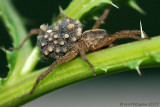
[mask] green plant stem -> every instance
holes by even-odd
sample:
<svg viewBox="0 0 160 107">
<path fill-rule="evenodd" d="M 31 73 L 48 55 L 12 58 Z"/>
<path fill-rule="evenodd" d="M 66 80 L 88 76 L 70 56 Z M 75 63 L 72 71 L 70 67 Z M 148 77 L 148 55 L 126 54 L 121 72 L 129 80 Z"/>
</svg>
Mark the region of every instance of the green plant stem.
<svg viewBox="0 0 160 107">
<path fill-rule="evenodd" d="M 67 62 L 57 66 L 54 70 L 55 71 L 51 73 L 39 83 L 34 92 L 34 93 L 23 98 L 20 98 L 20 96 L 28 92 L 32 87 L 36 80 L 38 75 L 39 75 L 47 69 L 47 68 L 29 74 L 25 77 L 22 78 L 16 83 L 11 86 L 6 87 L 1 89 L 0 92 L 0 106 L 16 106 L 21 105 L 30 101 L 31 100 L 44 94 L 73 83 L 94 77 L 91 69 L 79 56 L 71 61 Z M 153 38 L 149 40 L 146 40 L 138 41 L 122 45 L 117 46 L 112 48 L 100 50 L 100 51 L 93 52 L 87 55 L 88 58 L 93 65 L 96 70 L 97 77 L 99 75 L 107 75 L 124 71 L 131 69 L 136 69 L 140 67 L 160 66 L 160 36 Z"/>
</svg>

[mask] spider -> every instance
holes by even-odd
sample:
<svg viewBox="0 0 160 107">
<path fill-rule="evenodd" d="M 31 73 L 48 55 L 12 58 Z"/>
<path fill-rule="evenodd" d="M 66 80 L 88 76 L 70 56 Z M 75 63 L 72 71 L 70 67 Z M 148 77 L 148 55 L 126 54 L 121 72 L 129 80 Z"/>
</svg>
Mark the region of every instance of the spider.
<svg viewBox="0 0 160 107">
<path fill-rule="evenodd" d="M 90 50 L 91 51 L 93 51 L 98 50 L 111 44 L 112 43 L 114 43 L 116 39 L 125 38 L 132 38 L 141 40 L 145 38 L 142 38 L 136 35 L 141 34 L 141 30 L 125 30 L 109 35 L 105 32 L 107 31 L 103 29 L 98 29 L 101 24 L 101 23 L 107 16 L 111 8 L 107 8 L 104 12 L 99 18 L 96 22 L 91 30 L 88 30 L 82 33 L 82 26 L 79 20 L 76 20 L 72 19 L 61 13 L 59 15 L 56 19 L 63 18 L 65 19 L 59 21 L 55 24 L 53 26 L 49 26 L 44 24 L 40 26 L 40 29 L 32 29 L 30 32 L 21 44 L 16 48 L 10 48 L 10 50 L 15 50 L 21 48 L 25 42 L 31 35 L 35 34 L 39 34 L 37 37 L 37 45 L 39 46 L 42 57 L 45 60 L 49 59 L 54 58 L 56 59 L 46 71 L 39 76 L 38 77 L 35 83 L 30 91 L 22 96 L 20 97 L 23 97 L 33 93 L 38 83 L 51 72 L 53 71 L 56 66 L 62 63 L 67 62 L 71 60 L 76 57 L 79 53 L 84 61 L 90 66 L 93 72 L 93 75 L 96 76 L 96 74 L 93 66 L 89 61 L 87 58 L 85 53 Z M 146 37 L 148 36 L 144 33 Z"/>
</svg>

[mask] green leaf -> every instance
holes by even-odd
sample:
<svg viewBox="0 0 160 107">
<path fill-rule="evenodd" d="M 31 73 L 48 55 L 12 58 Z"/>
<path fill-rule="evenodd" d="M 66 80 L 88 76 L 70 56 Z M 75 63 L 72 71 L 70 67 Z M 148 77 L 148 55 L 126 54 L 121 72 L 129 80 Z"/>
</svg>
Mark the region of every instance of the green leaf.
<svg viewBox="0 0 160 107">
<path fill-rule="evenodd" d="M 128 5 L 142 14 L 146 14 L 144 10 L 140 8 L 136 2 L 136 0 L 129 0 L 128 3 Z"/>
<path fill-rule="evenodd" d="M 0 87 L 1 89 L 3 85 L 6 80 L 6 78 L 0 78 Z"/>
<path fill-rule="evenodd" d="M 114 5 L 112 6 L 116 6 L 117 5 L 113 4 L 111 0 L 73 0 L 67 8 L 68 9 L 63 10 L 65 11 L 61 10 L 61 12 L 74 19 L 80 19 L 80 17 L 84 15 L 84 14 L 88 12 L 93 8 L 97 6 L 101 6 L 99 5 L 103 3 Z"/>
<path fill-rule="evenodd" d="M 2 17 L 3 21 L 7 28 L 13 40 L 13 46 L 15 47 L 19 46 L 19 44 L 23 41 L 27 34 L 25 29 L 24 24 L 21 19 L 17 12 L 15 11 L 14 7 L 10 4 L 10 0 L 0 0 L 0 7 L 1 15 L 0 17 Z M 12 51 L 14 52 L 8 51 L 6 51 L 7 56 L 8 64 L 10 71 L 6 80 L 8 81 L 9 84 L 13 82 L 9 82 L 10 81 L 15 81 L 17 77 L 21 71 L 22 67 L 23 67 L 22 65 L 24 64 L 28 57 L 31 52 L 32 48 L 30 42 L 31 41 L 27 41 L 23 47 L 23 48 L 17 51 Z"/>
</svg>

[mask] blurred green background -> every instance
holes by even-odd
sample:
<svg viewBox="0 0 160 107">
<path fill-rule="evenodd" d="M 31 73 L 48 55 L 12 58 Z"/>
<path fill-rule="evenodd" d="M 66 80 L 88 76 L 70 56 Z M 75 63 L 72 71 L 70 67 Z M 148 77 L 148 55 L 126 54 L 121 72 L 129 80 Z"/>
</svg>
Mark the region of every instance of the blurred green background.
<svg viewBox="0 0 160 107">
<path fill-rule="evenodd" d="M 94 107 L 101 106 L 106 104 L 110 104 L 110 107 L 119 107 L 121 102 L 120 97 L 122 97 L 123 101 L 127 101 L 136 102 L 135 98 L 140 102 L 156 102 L 160 101 L 160 94 L 158 93 L 160 88 L 159 84 L 160 80 L 159 76 L 160 74 L 160 67 L 155 67 L 157 68 L 141 69 L 143 75 L 140 77 L 135 70 L 130 71 L 112 75 L 108 76 L 102 76 L 86 81 L 81 82 L 64 88 L 52 93 L 48 96 L 45 96 L 36 101 L 32 102 L 31 105 L 24 105 L 27 106 L 38 106 L 37 103 L 42 106 L 42 101 L 44 104 L 50 104 L 54 103 L 56 106 L 61 107 L 64 105 L 66 107 L 75 105 L 73 102 L 77 102 L 75 104 L 78 107 L 81 107 L 77 105 L 79 104 L 82 106 L 86 106 L 86 105 Z M 160 35 L 160 13 L 159 15 L 160 5 L 159 7 L 160 1 L 158 0 L 137 0 L 139 5 L 146 13 L 146 15 L 143 15 L 131 8 L 126 5 L 121 5 L 119 9 L 113 7 L 108 17 L 105 21 L 105 23 L 100 27 L 107 30 L 109 34 L 122 30 L 133 29 L 140 29 L 139 24 L 141 20 L 143 26 L 143 30 L 147 33 L 149 37 L 157 36 Z M 22 17 L 25 22 L 28 31 L 33 28 L 38 28 L 41 24 L 45 23 L 51 24 L 54 17 L 58 15 L 59 11 L 59 5 L 64 9 L 67 7 L 71 0 L 16 0 L 12 0 L 15 7 Z M 0 42 L 0 47 L 4 47 L 7 49 L 12 46 L 12 42 L 10 37 L 2 21 L 0 21 L 0 33 L 1 37 Z M 6 56 L 4 52 L 0 50 L 0 77 L 4 77 L 7 76 L 8 69 L 7 66 Z M 91 21 L 84 23 L 84 31 L 91 28 L 95 21 L 91 19 Z M 36 45 L 36 36 L 31 38 L 33 45 Z M 82 104 L 80 100 L 85 99 L 84 95 L 88 96 L 85 101 L 87 102 Z M 119 40 L 118 43 L 119 44 L 129 41 L 127 40 Z M 117 100 L 111 104 L 111 99 L 115 100 L 115 96 Z M 44 63 L 41 64 L 50 65 L 50 63 Z M 60 101 L 62 102 L 61 106 L 59 105 Z M 76 100 L 77 96 L 80 98 Z M 92 106 L 96 103 L 98 105 Z M 113 90 L 114 94 L 111 94 Z M 64 104 L 63 101 L 67 101 Z M 46 102 L 49 100 L 51 102 Z M 97 100 L 95 97 L 98 97 Z M 58 103 L 58 99 L 60 100 Z M 67 106 L 67 102 L 69 105 Z M 128 97 L 133 96 L 135 97 Z M 100 103 L 103 105 L 98 104 Z M 128 93 L 125 92 L 128 91 Z M 95 98 L 95 102 L 94 99 Z"/>
</svg>

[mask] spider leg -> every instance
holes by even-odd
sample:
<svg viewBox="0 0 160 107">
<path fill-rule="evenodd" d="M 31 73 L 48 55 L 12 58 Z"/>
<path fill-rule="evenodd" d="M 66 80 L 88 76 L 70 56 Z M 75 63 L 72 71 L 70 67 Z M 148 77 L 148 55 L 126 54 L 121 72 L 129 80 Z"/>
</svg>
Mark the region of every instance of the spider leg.
<svg viewBox="0 0 160 107">
<path fill-rule="evenodd" d="M 135 35 L 141 34 L 141 31 L 139 30 L 123 30 L 119 32 L 117 32 L 109 36 L 110 37 L 114 38 L 113 39 L 113 41 L 111 41 L 114 45 L 115 47 L 117 45 L 115 39 L 122 38 L 128 38 L 139 39 L 143 39 L 145 38 L 142 38 L 138 36 Z M 143 31 L 144 34 L 146 38 L 145 39 L 146 39 L 147 38 L 148 39 L 149 38 L 145 32 Z"/>
<path fill-rule="evenodd" d="M 66 15 L 64 13 L 60 13 L 54 20 L 55 21 L 59 20 L 61 18 L 68 19 L 72 19 L 70 18 Z"/>
<path fill-rule="evenodd" d="M 111 37 L 111 38 L 117 40 L 115 39 L 126 38 L 140 39 L 140 40 L 144 39 L 148 39 L 149 38 L 145 32 L 143 32 L 146 37 L 147 38 L 142 38 L 138 36 L 135 35 L 141 34 L 141 31 L 139 30 L 122 30 L 124 31 L 117 32 L 113 34 L 112 34 L 108 36 Z"/>
<path fill-rule="evenodd" d="M 116 33 L 123 34 L 131 34 L 136 35 L 141 34 L 141 30 L 123 30 L 119 32 Z M 149 38 L 145 32 L 143 30 L 143 32 L 145 36 L 145 37 L 149 39 Z"/>
<path fill-rule="evenodd" d="M 86 56 L 85 51 L 83 47 L 83 42 L 80 42 L 79 47 L 79 51 L 82 58 L 91 68 L 93 72 L 93 75 L 96 76 L 96 74 L 93 66 L 89 61 Z"/>
<path fill-rule="evenodd" d="M 50 72 L 52 72 L 57 65 L 62 63 L 67 62 L 74 58 L 77 54 L 77 52 L 76 51 L 72 51 L 70 52 L 64 56 L 60 58 L 51 64 L 51 66 L 47 69 L 49 70 L 47 70 L 39 76 L 38 77 L 36 81 L 31 90 L 27 93 L 21 96 L 22 97 L 24 97 L 28 95 L 32 94 L 39 82 L 45 78 Z"/>
<path fill-rule="evenodd" d="M 32 35 L 41 33 L 42 31 L 39 29 L 32 29 L 25 39 L 23 41 L 18 47 L 14 48 L 9 48 L 9 50 L 16 50 L 21 48 L 24 44 Z"/>
<path fill-rule="evenodd" d="M 101 15 L 94 25 L 92 29 L 98 29 L 100 26 L 103 20 L 106 19 L 106 18 L 108 15 L 110 11 L 110 7 L 111 9 L 110 5 L 109 8 L 108 6 L 102 15 Z"/>
<path fill-rule="evenodd" d="M 147 38 L 142 38 L 139 36 L 136 35 L 141 34 L 141 31 L 139 30 L 122 30 L 124 31 L 117 32 L 106 37 L 105 41 L 108 41 L 104 44 L 102 45 L 105 46 L 106 46 L 110 44 L 115 42 L 116 39 L 127 38 L 131 38 L 140 40 L 149 39 L 149 37 L 145 34 L 147 33 L 143 32 L 146 37 Z"/>
</svg>

